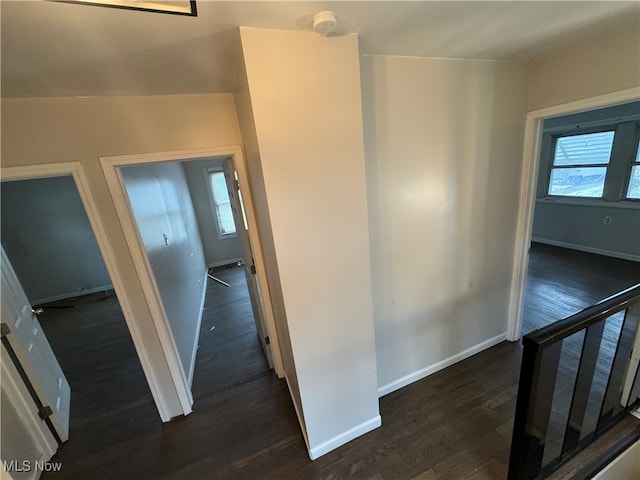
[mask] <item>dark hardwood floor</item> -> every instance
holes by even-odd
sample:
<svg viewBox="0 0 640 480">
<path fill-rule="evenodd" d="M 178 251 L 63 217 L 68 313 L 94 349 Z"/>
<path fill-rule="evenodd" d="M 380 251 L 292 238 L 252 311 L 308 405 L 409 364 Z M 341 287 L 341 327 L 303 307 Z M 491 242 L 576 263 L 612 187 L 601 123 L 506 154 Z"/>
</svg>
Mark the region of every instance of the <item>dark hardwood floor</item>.
<svg viewBox="0 0 640 480">
<path fill-rule="evenodd" d="M 575 313 L 599 301 L 640 282 L 640 264 L 636 262 L 608 257 L 532 242 L 526 288 L 522 330 L 525 334 Z"/>
<path fill-rule="evenodd" d="M 161 423 L 115 296 L 93 295 L 51 305 L 57 307 L 73 305 L 73 308 L 46 308 L 41 322 L 72 388 L 70 437 L 51 461 L 63 462 L 63 472 L 45 474 L 42 478 L 160 478 L 169 473 L 169 478 L 187 478 L 205 457 L 211 463 L 200 477 L 209 479 L 221 467 L 250 457 L 257 452 L 266 452 L 275 446 L 293 443 L 306 455 L 302 436 L 286 386 L 269 370 L 257 337 L 242 269 L 234 268 L 216 271 L 215 275 L 231 284 L 230 288 L 209 281 L 193 384 L 194 412 L 165 424 Z"/>
<path fill-rule="evenodd" d="M 63 463 L 62 472 L 42 475 L 46 479 L 80 478 L 129 479 L 328 479 L 399 480 L 502 479 L 506 477 L 521 353 L 521 344 L 504 342 L 455 365 L 380 399 L 383 426 L 314 461 L 310 462 L 286 385 L 268 370 L 255 330 L 241 269 L 216 270 L 215 275 L 231 284 L 230 289 L 214 282 L 209 283 L 193 386 L 194 413 L 162 425 L 160 421 L 115 298 L 101 300 L 95 296 L 78 299 L 72 309 L 49 309 L 41 320 L 72 387 L 72 418 L 70 439 L 52 459 Z M 588 274 L 575 274 L 567 267 L 555 268 L 561 255 L 550 251 L 550 259 L 534 259 L 538 253 L 532 251 L 533 280 L 528 285 L 527 315 L 548 319 L 564 315 L 567 302 L 558 301 L 558 310 L 550 312 L 544 291 L 557 295 L 564 281 L 556 277 L 583 278 Z M 554 287 L 545 287 L 543 277 L 546 271 Z M 599 285 L 612 290 L 610 281 L 598 280 Z M 583 267 L 596 265 L 589 260 Z M 535 298 L 545 302 L 536 306 Z M 544 258 L 546 248 L 538 252 Z"/>
</svg>

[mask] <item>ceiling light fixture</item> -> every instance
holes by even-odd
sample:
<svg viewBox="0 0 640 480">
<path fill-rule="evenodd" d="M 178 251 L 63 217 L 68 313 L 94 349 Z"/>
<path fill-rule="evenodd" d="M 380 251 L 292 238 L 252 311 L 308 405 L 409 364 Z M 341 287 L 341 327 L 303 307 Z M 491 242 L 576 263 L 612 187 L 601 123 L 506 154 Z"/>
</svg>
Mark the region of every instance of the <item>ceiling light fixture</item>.
<svg viewBox="0 0 640 480">
<path fill-rule="evenodd" d="M 313 30 L 317 33 L 321 35 L 326 35 L 332 32 L 336 29 L 338 23 L 334 12 L 330 11 L 323 11 L 318 13 L 314 16 L 313 23 Z"/>
</svg>

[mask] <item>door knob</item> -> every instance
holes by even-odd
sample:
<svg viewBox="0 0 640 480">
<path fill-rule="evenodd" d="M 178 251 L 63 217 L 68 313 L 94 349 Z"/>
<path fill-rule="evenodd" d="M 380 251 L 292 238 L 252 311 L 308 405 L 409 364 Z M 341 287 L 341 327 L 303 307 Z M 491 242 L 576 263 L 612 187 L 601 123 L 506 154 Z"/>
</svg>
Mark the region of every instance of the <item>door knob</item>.
<svg viewBox="0 0 640 480">
<path fill-rule="evenodd" d="M 39 308 L 32 309 L 32 313 L 36 316 L 38 316 L 44 313 L 44 309 L 40 307 L 37 307 Z"/>
</svg>

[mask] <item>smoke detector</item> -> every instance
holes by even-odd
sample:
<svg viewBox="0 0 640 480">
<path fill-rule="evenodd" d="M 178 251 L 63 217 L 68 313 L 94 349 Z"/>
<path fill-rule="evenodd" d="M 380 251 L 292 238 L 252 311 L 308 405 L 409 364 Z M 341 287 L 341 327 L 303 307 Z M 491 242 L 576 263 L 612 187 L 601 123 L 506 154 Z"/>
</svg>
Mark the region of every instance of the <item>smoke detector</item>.
<svg viewBox="0 0 640 480">
<path fill-rule="evenodd" d="M 326 35 L 332 32 L 336 29 L 338 23 L 334 12 L 330 11 L 323 11 L 318 13 L 314 16 L 313 23 L 313 30 L 317 33 L 321 35 Z"/>
</svg>

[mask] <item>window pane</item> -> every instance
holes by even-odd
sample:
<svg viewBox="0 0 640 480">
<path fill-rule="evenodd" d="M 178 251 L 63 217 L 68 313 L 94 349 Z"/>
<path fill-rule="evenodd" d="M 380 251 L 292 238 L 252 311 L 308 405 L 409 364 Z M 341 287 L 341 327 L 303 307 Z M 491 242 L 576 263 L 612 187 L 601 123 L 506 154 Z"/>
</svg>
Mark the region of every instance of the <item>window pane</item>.
<svg viewBox="0 0 640 480">
<path fill-rule="evenodd" d="M 217 204 L 224 202 L 229 202 L 227 187 L 224 174 L 221 172 L 217 172 L 212 175 L 212 180 L 214 192 L 214 198 Z"/>
<path fill-rule="evenodd" d="M 628 190 L 627 193 L 627 198 L 636 199 L 640 199 L 640 165 L 636 165 L 632 167 Z"/>
<path fill-rule="evenodd" d="M 579 197 L 602 197 L 607 167 L 587 167 L 583 168 L 552 168 L 549 189 L 549 194 L 553 195 Z"/>
<path fill-rule="evenodd" d="M 610 159 L 614 135 L 613 131 L 602 132 L 561 137 L 556 140 L 556 146 L 553 165 L 558 166 L 608 164 Z"/>
<path fill-rule="evenodd" d="M 215 172 L 210 175 L 213 196 L 219 230 L 221 235 L 232 234 L 236 232 L 234 220 L 229 197 L 224 172 Z"/>
<path fill-rule="evenodd" d="M 231 211 L 230 201 L 225 203 L 220 203 L 217 207 L 218 220 L 221 233 L 222 235 L 234 233 L 236 232 L 235 227 L 232 210 Z"/>
</svg>

